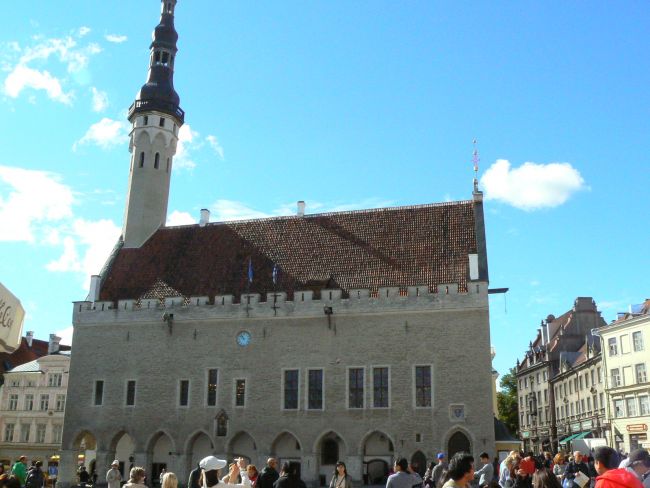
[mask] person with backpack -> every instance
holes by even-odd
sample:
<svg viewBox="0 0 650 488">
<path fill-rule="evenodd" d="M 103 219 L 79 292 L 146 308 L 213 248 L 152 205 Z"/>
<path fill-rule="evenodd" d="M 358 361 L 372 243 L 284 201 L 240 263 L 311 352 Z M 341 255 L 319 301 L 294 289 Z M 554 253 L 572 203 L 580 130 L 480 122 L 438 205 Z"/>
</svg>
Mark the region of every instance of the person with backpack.
<svg viewBox="0 0 650 488">
<path fill-rule="evenodd" d="M 30 469 L 25 482 L 25 488 L 43 488 L 45 479 L 43 473 L 41 469 L 42 465 L 42 461 L 36 461 L 33 467 Z"/>
</svg>

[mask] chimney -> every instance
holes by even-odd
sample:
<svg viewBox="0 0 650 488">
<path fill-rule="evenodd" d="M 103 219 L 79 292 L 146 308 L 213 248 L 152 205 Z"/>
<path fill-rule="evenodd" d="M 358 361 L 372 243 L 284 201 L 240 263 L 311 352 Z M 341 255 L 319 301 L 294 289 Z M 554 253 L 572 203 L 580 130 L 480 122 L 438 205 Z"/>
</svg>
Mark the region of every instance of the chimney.
<svg viewBox="0 0 650 488">
<path fill-rule="evenodd" d="M 305 202 L 301 200 L 297 202 L 297 215 L 301 217 L 303 217 L 305 214 Z"/>
<path fill-rule="evenodd" d="M 59 344 L 61 340 L 61 337 L 56 336 L 56 334 L 50 334 L 49 337 L 48 350 L 48 354 L 54 354 L 58 352 L 59 350 Z"/>
<path fill-rule="evenodd" d="M 548 330 L 547 325 L 543 320 L 540 325 L 541 325 L 542 341 L 542 345 L 546 345 L 548 342 Z"/>
<path fill-rule="evenodd" d="M 479 267 L 478 254 L 468 254 L 469 264 L 469 274 L 470 280 L 479 280 Z"/>
<path fill-rule="evenodd" d="M 210 220 L 210 210 L 203 208 L 205 209 L 201 209 L 200 214 L 200 219 L 199 223 L 200 227 L 205 227 Z"/>
<path fill-rule="evenodd" d="M 91 277 L 89 294 L 88 297 L 88 301 L 95 302 L 99 300 L 101 277 L 100 275 L 92 275 Z"/>
<path fill-rule="evenodd" d="M 27 331 L 26 334 L 26 341 L 28 345 L 28 347 L 32 348 L 32 343 L 34 336 L 34 332 L 32 331 Z"/>
</svg>

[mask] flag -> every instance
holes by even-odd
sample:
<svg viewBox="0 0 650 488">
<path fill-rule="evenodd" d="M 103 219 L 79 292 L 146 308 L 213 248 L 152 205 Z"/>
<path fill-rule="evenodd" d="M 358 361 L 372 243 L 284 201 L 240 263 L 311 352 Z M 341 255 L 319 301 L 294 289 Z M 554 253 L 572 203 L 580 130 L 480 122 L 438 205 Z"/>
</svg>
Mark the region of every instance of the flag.
<svg viewBox="0 0 650 488">
<path fill-rule="evenodd" d="M 252 258 L 249 257 L 248 272 L 248 279 L 249 283 L 252 283 L 253 279 L 253 273 Z"/>
<path fill-rule="evenodd" d="M 279 271 L 279 268 L 277 264 L 274 264 L 272 272 L 272 280 L 274 285 L 278 284 L 277 283 Z"/>
</svg>

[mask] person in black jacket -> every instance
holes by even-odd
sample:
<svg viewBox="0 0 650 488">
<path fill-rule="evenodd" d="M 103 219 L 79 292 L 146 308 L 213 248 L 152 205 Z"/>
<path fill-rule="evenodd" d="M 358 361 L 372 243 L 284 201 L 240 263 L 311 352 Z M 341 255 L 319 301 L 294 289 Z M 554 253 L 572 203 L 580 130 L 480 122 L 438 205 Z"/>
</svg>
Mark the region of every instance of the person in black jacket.
<svg viewBox="0 0 650 488">
<path fill-rule="evenodd" d="M 201 469 L 198 463 L 197 464 L 196 468 L 191 471 L 188 480 L 188 488 L 200 488 L 199 481 L 201 474 Z"/>
<path fill-rule="evenodd" d="M 276 481 L 273 486 L 273 488 L 306 488 L 305 484 L 295 472 L 295 468 L 291 466 L 290 462 L 284 462 L 282 468 L 280 476 Z"/>
<path fill-rule="evenodd" d="M 269 458 L 266 465 L 260 474 L 257 481 L 257 488 L 273 488 L 275 482 L 278 480 L 279 476 L 278 472 L 276 470 L 277 464 L 277 460 L 274 458 Z"/>
<path fill-rule="evenodd" d="M 34 466 L 29 470 L 26 480 L 25 485 L 26 488 L 43 488 L 44 484 L 44 477 L 43 473 L 41 469 L 42 463 L 41 461 L 36 461 Z"/>
<path fill-rule="evenodd" d="M 573 481 L 577 473 L 581 472 L 588 477 L 590 477 L 589 468 L 587 464 L 583 460 L 583 454 L 579 451 L 574 451 L 574 460 L 569 463 L 566 469 L 564 477 L 565 480 L 569 480 L 573 483 L 568 486 L 577 486 Z"/>
</svg>

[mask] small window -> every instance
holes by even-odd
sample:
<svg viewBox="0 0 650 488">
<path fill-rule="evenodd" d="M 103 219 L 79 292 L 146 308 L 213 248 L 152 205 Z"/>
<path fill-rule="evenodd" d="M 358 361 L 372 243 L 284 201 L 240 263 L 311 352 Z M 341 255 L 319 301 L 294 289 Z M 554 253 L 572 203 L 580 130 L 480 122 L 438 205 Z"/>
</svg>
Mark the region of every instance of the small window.
<svg viewBox="0 0 650 488">
<path fill-rule="evenodd" d="M 53 387 L 60 387 L 62 384 L 62 374 L 60 373 L 50 373 L 48 376 L 48 386 Z"/>
<path fill-rule="evenodd" d="M 148 117 L 146 114 L 143 118 L 143 125 L 148 125 Z"/>
<path fill-rule="evenodd" d="M 246 379 L 237 379 L 235 385 L 235 407 L 245 407 L 246 391 Z"/>
<path fill-rule="evenodd" d="M 159 163 L 160 157 L 159 153 L 156 153 L 155 156 L 154 165 L 154 169 L 158 169 L 159 167 Z"/>
<path fill-rule="evenodd" d="M 415 366 L 415 399 L 416 407 L 431 407 L 431 366 Z"/>
<path fill-rule="evenodd" d="M 145 153 L 143 152 L 141 152 L 140 155 L 139 163 L 139 167 L 142 168 L 144 167 L 145 157 Z"/>
<path fill-rule="evenodd" d="M 609 355 L 612 356 L 616 356 L 618 353 L 617 341 L 615 337 L 608 339 L 608 343 Z"/>
<path fill-rule="evenodd" d="M 625 399 L 625 401 L 627 412 L 627 416 L 630 417 L 637 416 L 636 401 L 637 400 L 633 397 L 629 397 Z"/>
<path fill-rule="evenodd" d="M 11 423 L 7 423 L 6 425 L 5 423 L 4 440 L 6 442 L 13 442 L 15 424 Z"/>
<path fill-rule="evenodd" d="M 134 380 L 129 380 L 128 382 L 127 380 L 126 397 L 126 406 L 133 406 L 135 405 L 136 395 L 136 381 Z"/>
<path fill-rule="evenodd" d="M 103 404 L 103 397 L 104 381 L 100 380 L 95 381 L 94 400 L 94 405 L 99 406 Z"/>
<path fill-rule="evenodd" d="M 299 370 L 284 370 L 284 409 L 290 410 L 293 409 L 298 409 L 299 387 Z"/>
<path fill-rule="evenodd" d="M 639 383 L 645 383 L 647 382 L 647 378 L 646 367 L 644 363 L 640 363 L 635 366 L 636 374 L 636 382 Z"/>
<path fill-rule="evenodd" d="M 633 340 L 633 347 L 635 352 L 642 351 L 644 349 L 642 332 L 641 331 L 637 331 L 632 334 Z"/>
<path fill-rule="evenodd" d="M 53 426 L 52 435 L 52 442 L 56 444 L 61 443 L 62 438 L 63 426 L 61 425 L 55 425 Z"/>
<path fill-rule="evenodd" d="M 218 373 L 218 369 L 209 369 L 207 375 L 208 382 L 207 389 L 207 406 L 216 406 L 217 402 Z"/>
<path fill-rule="evenodd" d="M 348 372 L 348 389 L 349 387 L 348 404 L 348 408 L 364 408 L 364 368 L 350 368 Z"/>
<path fill-rule="evenodd" d="M 165 118 L 163 117 L 161 117 L 159 122 L 159 126 L 162 127 L 166 126 L 165 125 Z"/>
<path fill-rule="evenodd" d="M 316 410 L 323 409 L 323 370 L 320 369 L 308 370 L 308 409 L 314 409 Z"/>
<path fill-rule="evenodd" d="M 65 405 L 66 395 L 56 395 L 56 411 L 57 411 L 61 412 L 65 410 Z"/>
<path fill-rule="evenodd" d="M 25 424 L 21 424 L 21 433 L 20 438 L 21 442 L 26 443 L 30 442 L 30 429 L 31 425 L 27 423 L 23 423 Z"/>
<path fill-rule="evenodd" d="M 156 64 L 159 64 L 160 62 L 160 53 L 161 52 L 157 51 L 155 53 L 155 60 Z"/>
<path fill-rule="evenodd" d="M 179 406 L 189 406 L 189 380 L 181 380 L 179 386 Z"/>
<path fill-rule="evenodd" d="M 163 52 L 162 57 L 162 63 L 163 65 L 167 65 L 169 61 L 169 53 L 167 52 Z"/>
<path fill-rule="evenodd" d="M 612 387 L 617 387 L 621 386 L 620 370 L 617 368 L 611 370 L 611 379 Z"/>
<path fill-rule="evenodd" d="M 47 424 L 37 424 L 36 429 L 36 443 L 41 444 L 45 443 L 46 425 Z"/>
<path fill-rule="evenodd" d="M 373 408 L 389 408 L 389 376 L 387 367 L 375 367 L 373 370 Z"/>
<path fill-rule="evenodd" d="M 11 394 L 9 397 L 9 401 L 8 410 L 13 411 L 17 410 L 18 404 L 18 395 L 16 394 Z"/>
<path fill-rule="evenodd" d="M 49 408 L 49 395 L 41 395 L 40 398 L 40 410 L 43 411 L 47 411 Z"/>
<path fill-rule="evenodd" d="M 27 394 L 25 397 L 25 410 L 28 411 L 32 411 L 34 407 L 34 395 L 32 394 Z"/>
</svg>

